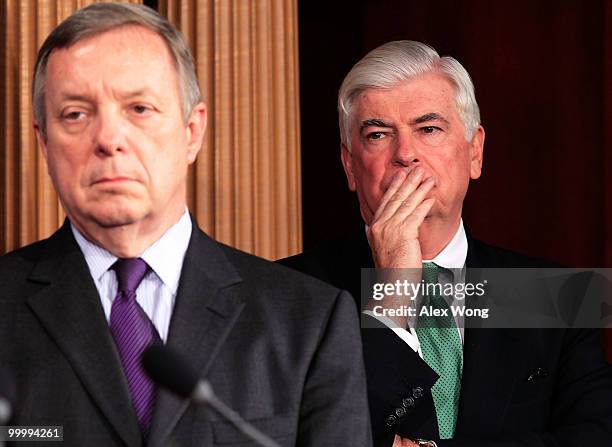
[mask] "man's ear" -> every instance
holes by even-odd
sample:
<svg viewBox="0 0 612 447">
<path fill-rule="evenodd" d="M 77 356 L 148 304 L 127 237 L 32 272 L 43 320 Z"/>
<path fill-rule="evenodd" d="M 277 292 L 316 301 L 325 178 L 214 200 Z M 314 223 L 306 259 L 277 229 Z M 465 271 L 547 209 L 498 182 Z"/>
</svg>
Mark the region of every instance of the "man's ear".
<svg viewBox="0 0 612 447">
<path fill-rule="evenodd" d="M 47 140 L 45 136 L 38 123 L 38 122 L 34 121 L 33 126 L 36 133 L 37 141 L 43 155 L 46 161 L 48 161 L 48 157 Z"/>
<path fill-rule="evenodd" d="M 354 176 L 353 167 L 353 163 L 352 154 L 349 150 L 345 144 L 341 144 L 341 158 L 345 173 L 347 177 L 349 189 L 352 191 L 356 191 L 356 184 Z"/>
<path fill-rule="evenodd" d="M 204 102 L 200 102 L 194 106 L 186 126 L 187 152 L 187 159 L 189 164 L 192 164 L 195 160 L 201 148 L 207 125 L 207 110 Z"/>
<path fill-rule="evenodd" d="M 484 128 L 480 125 L 475 132 L 472 138 L 470 145 L 470 179 L 477 179 L 480 177 L 482 169 L 485 134 Z"/>
</svg>

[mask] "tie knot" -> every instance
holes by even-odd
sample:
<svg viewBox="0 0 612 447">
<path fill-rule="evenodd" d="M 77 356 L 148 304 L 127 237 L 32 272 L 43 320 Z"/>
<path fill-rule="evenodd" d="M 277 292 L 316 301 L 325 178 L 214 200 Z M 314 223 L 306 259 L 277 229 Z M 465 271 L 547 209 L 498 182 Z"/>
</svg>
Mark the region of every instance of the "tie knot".
<svg viewBox="0 0 612 447">
<path fill-rule="evenodd" d="M 422 265 L 422 278 L 425 283 L 431 283 L 433 284 L 438 282 L 439 266 L 432 262 L 424 262 Z"/>
<path fill-rule="evenodd" d="M 131 292 L 135 292 L 138 286 L 148 271 L 149 267 L 147 263 L 140 258 L 131 258 L 127 259 L 118 259 L 112 267 L 112 269 L 116 272 L 118 283 L 118 291 Z"/>
</svg>

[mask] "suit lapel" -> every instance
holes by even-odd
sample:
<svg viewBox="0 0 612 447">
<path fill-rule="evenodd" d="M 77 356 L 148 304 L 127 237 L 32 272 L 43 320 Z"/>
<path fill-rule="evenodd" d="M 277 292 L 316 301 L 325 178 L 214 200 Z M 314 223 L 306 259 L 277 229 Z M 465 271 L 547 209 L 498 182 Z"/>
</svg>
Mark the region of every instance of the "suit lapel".
<svg viewBox="0 0 612 447">
<path fill-rule="evenodd" d="M 46 253 L 41 256 L 42 260 L 34 268 L 29 277 L 31 281 L 48 284 L 35 294 L 29 297 L 27 303 L 70 363 L 92 399 L 127 446 L 142 446 L 141 434 L 129 397 L 129 392 L 101 304 L 100 299 L 83 256 L 71 233 L 67 220 L 63 227 L 49 239 Z"/>
<path fill-rule="evenodd" d="M 479 424 L 489 427 L 498 427 L 492 432 L 498 432 L 503 425 L 507 404 L 512 396 L 517 377 L 514 363 L 516 358 L 517 340 L 509 330 L 499 329 L 466 329 L 465 333 L 464 354 L 464 364 L 461 393 L 457 426 L 458 432 L 474 433 L 479 431 Z"/>
<path fill-rule="evenodd" d="M 515 364 L 516 352 L 519 347 L 516 331 L 505 329 L 488 329 L 468 326 L 465 330 L 464 351 L 464 365 L 457 426 L 458 432 L 479 433 L 479 423 L 491 427 L 498 427 L 493 431 L 499 431 L 503 425 L 505 410 L 512 396 L 517 377 Z M 496 264 L 495 258 L 479 243 L 468 235 L 468 256 L 466 262 L 468 269 L 466 281 L 474 283 L 482 280 L 482 269 L 488 267 L 503 267 Z M 468 306 L 479 306 L 472 302 L 468 302 Z"/>
<path fill-rule="evenodd" d="M 171 321 L 167 345 L 182 353 L 199 372 L 202 378 L 206 375 L 244 306 L 244 298 L 238 294 L 241 278 L 224 253 L 220 245 L 202 233 L 194 223 L 192 237 L 184 260 L 176 302 Z M 190 404 L 187 400 L 179 398 L 164 390 L 159 390 L 150 437 L 151 445 L 166 445 L 166 440 Z"/>
</svg>

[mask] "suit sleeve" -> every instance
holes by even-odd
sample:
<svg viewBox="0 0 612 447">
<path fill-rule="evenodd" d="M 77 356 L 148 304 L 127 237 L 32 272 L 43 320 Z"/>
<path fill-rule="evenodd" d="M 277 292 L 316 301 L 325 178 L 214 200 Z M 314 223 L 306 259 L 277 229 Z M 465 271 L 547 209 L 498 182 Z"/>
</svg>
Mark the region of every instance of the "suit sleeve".
<svg viewBox="0 0 612 447">
<path fill-rule="evenodd" d="M 325 326 L 322 331 L 317 350 L 312 361 L 306 379 L 300 413 L 300 424 L 297 442 L 297 446 L 353 446 L 366 447 L 372 445 L 369 415 L 367 402 L 366 383 L 359 326 L 354 300 L 347 292 L 340 292 L 330 313 Z"/>
<path fill-rule="evenodd" d="M 549 425 L 550 429 L 545 432 L 530 432 L 509 434 L 495 439 L 480 439 L 476 437 L 465 438 L 461 437 L 438 442 L 440 447 L 581 447 L 592 445 L 603 446 L 612 446 L 612 367 L 605 362 L 602 350 L 602 334 L 601 330 L 574 329 L 565 331 L 564 348 L 558 364 L 556 388 L 553 398 Z"/>
<path fill-rule="evenodd" d="M 374 444 L 377 447 L 391 447 L 396 433 L 400 435 L 417 434 L 424 438 L 431 437 L 432 433 L 437 433 L 437 422 L 432 398 L 429 391 L 439 377 L 419 356 L 411 347 L 390 329 L 373 317 L 363 314 L 361 330 L 368 387 L 368 395 Z"/>
</svg>

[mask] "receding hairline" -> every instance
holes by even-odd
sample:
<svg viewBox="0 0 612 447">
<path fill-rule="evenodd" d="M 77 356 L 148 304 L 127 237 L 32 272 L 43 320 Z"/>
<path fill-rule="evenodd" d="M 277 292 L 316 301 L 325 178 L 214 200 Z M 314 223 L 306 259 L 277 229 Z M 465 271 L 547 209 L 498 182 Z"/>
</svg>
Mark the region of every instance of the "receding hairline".
<svg viewBox="0 0 612 447">
<path fill-rule="evenodd" d="M 383 87 L 365 86 L 355 89 L 348 97 L 348 105 L 350 108 L 350 117 L 355 118 L 355 107 L 360 102 L 364 95 L 370 92 L 389 92 L 399 87 L 403 84 L 408 84 L 416 81 L 422 78 L 433 75 L 441 79 L 446 81 L 452 90 L 451 103 L 460 120 L 464 125 L 456 99 L 456 95 L 458 94 L 459 88 L 451 77 L 434 66 L 431 70 L 411 76 L 405 79 L 399 80 L 388 87 Z M 417 116 L 413 117 L 410 122 L 414 119 L 418 120 L 430 114 L 434 115 L 446 121 L 436 110 L 431 110 Z M 372 117 L 362 121 L 374 119 L 379 119 L 383 121 L 381 117 Z M 350 121 L 348 126 L 351 126 Z M 356 123 L 360 125 L 362 123 Z"/>
<path fill-rule="evenodd" d="M 133 32 L 145 37 L 145 41 L 152 38 L 157 38 L 157 43 L 161 42 L 166 50 L 164 56 L 170 64 L 175 81 L 176 91 L 180 103 L 181 99 L 181 83 L 179 66 L 167 41 L 156 31 L 138 23 L 130 23 L 116 26 L 88 35 L 76 40 L 65 46 L 54 48 L 48 54 L 46 60 L 44 82 L 44 89 L 47 93 L 49 78 L 49 70 L 54 60 L 53 56 L 56 56 L 63 51 L 69 51 L 79 45 L 94 45 L 93 40 L 114 32 Z M 157 97 L 163 96 L 158 92 L 154 91 L 151 87 L 146 86 L 131 90 L 126 88 L 119 94 L 123 97 L 130 97 L 141 96 L 145 94 L 152 94 Z M 59 94 L 66 99 L 82 100 L 87 102 L 92 100 L 85 95 L 79 93 L 75 94 L 70 91 L 63 91 L 60 89 Z M 44 106 L 46 109 L 49 95 L 45 93 L 44 98 Z M 155 47 L 152 52 L 158 55 L 160 54 Z M 134 40 L 130 40 L 130 45 L 133 45 Z"/>
<path fill-rule="evenodd" d="M 176 73 L 180 76 L 179 69 L 179 65 L 174 53 L 167 39 L 160 33 L 144 24 L 137 22 L 129 22 L 107 27 L 109 28 L 92 30 L 92 32 L 85 34 L 77 39 L 65 45 L 61 46 L 55 47 L 47 54 L 45 62 L 45 73 L 46 73 L 53 54 L 60 51 L 69 50 L 74 47 L 81 44 L 86 44 L 87 42 L 111 33 L 125 31 L 143 35 L 155 38 L 162 43 Z"/>
<path fill-rule="evenodd" d="M 203 101 L 192 56 L 183 35 L 167 20 L 155 13 L 160 17 L 126 17 L 126 20 L 114 21 L 109 21 L 90 28 L 82 27 L 78 31 L 62 35 L 63 31 L 55 36 L 56 41 L 45 50 L 51 37 L 57 29 L 63 27 L 67 21 L 72 20 L 72 15 L 51 32 L 39 50 L 34 71 L 32 86 L 32 96 L 35 122 L 40 128 L 43 135 L 46 131 L 46 91 L 48 65 L 52 55 L 57 51 L 70 48 L 79 43 L 122 29 L 131 29 L 143 36 L 157 35 L 164 44 L 169 56 L 177 84 L 183 118 L 187 122 L 189 115 L 198 102 Z M 91 5 L 85 8 L 92 8 L 98 5 L 118 5 L 127 7 L 136 6 L 129 4 L 104 4 L 100 3 Z"/>
</svg>

